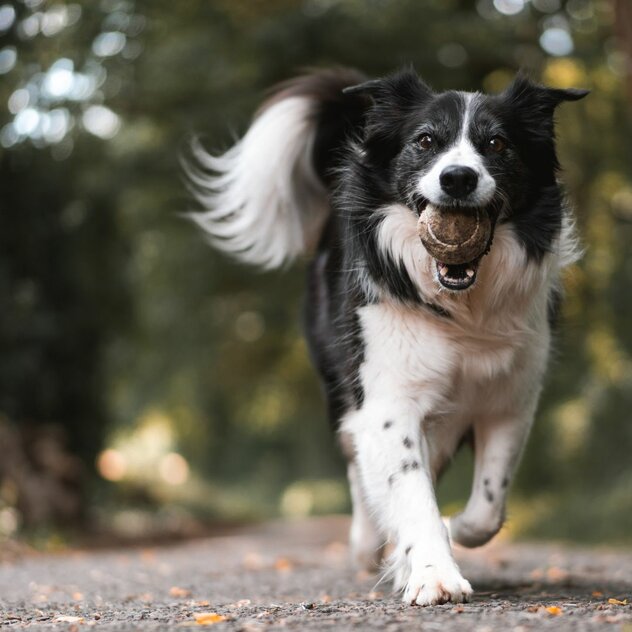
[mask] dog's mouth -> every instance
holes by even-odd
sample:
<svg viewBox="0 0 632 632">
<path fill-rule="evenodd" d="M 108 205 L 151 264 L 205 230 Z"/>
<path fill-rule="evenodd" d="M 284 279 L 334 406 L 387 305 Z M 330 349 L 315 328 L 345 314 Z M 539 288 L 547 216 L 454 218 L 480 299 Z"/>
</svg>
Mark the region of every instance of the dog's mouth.
<svg viewBox="0 0 632 632">
<path fill-rule="evenodd" d="M 445 288 L 454 291 L 459 291 L 467 289 L 475 283 L 477 275 L 480 259 L 464 264 L 448 264 L 434 260 L 437 280 Z"/>
</svg>

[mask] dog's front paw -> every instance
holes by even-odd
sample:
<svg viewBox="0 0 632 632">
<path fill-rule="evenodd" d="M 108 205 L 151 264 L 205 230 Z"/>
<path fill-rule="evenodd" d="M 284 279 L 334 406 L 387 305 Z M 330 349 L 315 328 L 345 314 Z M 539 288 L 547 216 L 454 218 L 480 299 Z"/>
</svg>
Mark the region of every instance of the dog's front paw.
<svg viewBox="0 0 632 632">
<path fill-rule="evenodd" d="M 417 568 L 413 567 L 405 589 L 403 598 L 404 602 L 414 605 L 424 606 L 442 604 L 449 602 L 458 603 L 468 601 L 472 593 L 471 585 L 460 573 L 456 565 L 452 564 L 440 565 L 427 564 Z"/>
</svg>

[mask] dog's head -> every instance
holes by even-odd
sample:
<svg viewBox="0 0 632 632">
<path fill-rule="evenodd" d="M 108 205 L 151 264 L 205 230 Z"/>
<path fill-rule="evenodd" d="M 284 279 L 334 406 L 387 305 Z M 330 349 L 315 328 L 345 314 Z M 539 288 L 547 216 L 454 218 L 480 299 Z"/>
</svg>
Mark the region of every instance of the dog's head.
<svg viewBox="0 0 632 632">
<path fill-rule="evenodd" d="M 367 95 L 370 99 L 362 145 L 368 162 L 385 182 L 394 201 L 404 204 L 415 214 L 432 213 L 435 222 L 452 222 L 456 215 L 467 218 L 468 214 L 484 219 L 487 232 L 477 251 L 469 250 L 465 260 L 459 260 L 458 252 L 445 261 L 441 259 L 441 242 L 436 247 L 424 240 L 424 245 L 434 260 L 435 281 L 443 287 L 455 291 L 467 289 L 475 283 L 479 263 L 491 246 L 496 221 L 511 221 L 511 217 L 520 217 L 536 204 L 541 191 L 548 187 L 555 187 L 558 164 L 555 149 L 553 120 L 555 108 L 562 102 L 582 99 L 588 91 L 575 89 L 551 89 L 533 83 L 520 74 L 502 94 L 489 96 L 479 93 L 451 92 L 435 93 L 410 69 L 389 77 L 375 80 L 347 89 L 348 93 Z"/>
</svg>

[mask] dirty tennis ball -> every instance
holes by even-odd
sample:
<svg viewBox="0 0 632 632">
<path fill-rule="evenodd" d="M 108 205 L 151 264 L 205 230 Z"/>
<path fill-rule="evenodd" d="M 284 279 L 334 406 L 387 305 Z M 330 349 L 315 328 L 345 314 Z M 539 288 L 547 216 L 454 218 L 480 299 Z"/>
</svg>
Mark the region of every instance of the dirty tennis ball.
<svg viewBox="0 0 632 632">
<path fill-rule="evenodd" d="M 440 208 L 428 204 L 425 209 L 421 212 L 418 223 L 418 233 L 425 248 L 435 260 L 448 265 L 459 265 L 472 262 L 484 254 L 491 238 L 492 224 L 489 214 L 485 209 L 461 208 L 456 209 Z"/>
</svg>

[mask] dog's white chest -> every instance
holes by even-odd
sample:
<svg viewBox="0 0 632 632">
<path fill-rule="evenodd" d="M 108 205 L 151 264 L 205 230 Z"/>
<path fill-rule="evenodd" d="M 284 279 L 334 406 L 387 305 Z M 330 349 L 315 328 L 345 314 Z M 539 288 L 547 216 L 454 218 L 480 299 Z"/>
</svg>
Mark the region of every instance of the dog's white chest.
<svg viewBox="0 0 632 632">
<path fill-rule="evenodd" d="M 366 398 L 381 398 L 399 392 L 413 399 L 423 399 L 422 407 L 431 413 L 433 407 L 426 408 L 430 401 L 437 405 L 448 397 L 452 407 L 472 406 L 470 394 L 475 388 L 483 392 L 490 384 L 500 381 L 511 381 L 516 365 L 522 362 L 527 341 L 526 337 L 468 333 L 421 310 L 414 310 L 383 303 L 360 308 L 359 313 L 364 344 L 364 361 L 361 367 L 361 379 Z"/>
</svg>

